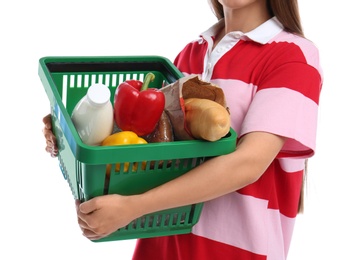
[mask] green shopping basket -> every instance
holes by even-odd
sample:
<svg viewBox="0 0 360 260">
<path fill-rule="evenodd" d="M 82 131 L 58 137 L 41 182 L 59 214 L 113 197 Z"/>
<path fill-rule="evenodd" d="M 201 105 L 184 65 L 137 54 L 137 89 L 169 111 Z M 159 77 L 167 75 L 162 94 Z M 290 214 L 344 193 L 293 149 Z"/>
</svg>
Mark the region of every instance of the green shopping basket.
<svg viewBox="0 0 360 260">
<path fill-rule="evenodd" d="M 58 161 L 63 175 L 69 185 L 74 197 L 83 201 L 106 194 L 119 194 L 126 195 L 139 194 L 178 177 L 197 166 L 209 158 L 229 153 L 235 150 L 237 136 L 233 129 L 223 138 L 215 142 L 211 142 L 199 140 L 179 141 L 160 143 L 149 143 L 145 145 L 99 146 L 88 146 L 82 142 L 71 120 L 70 116 L 76 104 L 86 93 L 89 86 L 95 83 L 102 83 L 108 86 L 111 92 L 111 100 L 113 100 L 117 86 L 126 79 L 137 79 L 142 80 L 147 73 L 151 72 L 155 74 L 155 81 L 148 87 L 155 87 L 159 88 L 175 81 L 184 75 L 166 58 L 158 56 L 112 56 L 58 57 L 54 57 L 44 57 L 39 60 L 39 75 L 50 102 L 53 127 L 59 149 Z M 96 241 L 98 242 L 142 238 L 189 233 L 198 220 L 202 209 L 203 204 L 199 203 L 166 210 L 146 215 L 139 218 L 105 238 Z M 110 175 L 105 173 L 108 164 L 112 165 Z M 115 171 L 115 164 L 128 165 Z M 136 167 L 144 163 L 146 167 Z"/>
</svg>

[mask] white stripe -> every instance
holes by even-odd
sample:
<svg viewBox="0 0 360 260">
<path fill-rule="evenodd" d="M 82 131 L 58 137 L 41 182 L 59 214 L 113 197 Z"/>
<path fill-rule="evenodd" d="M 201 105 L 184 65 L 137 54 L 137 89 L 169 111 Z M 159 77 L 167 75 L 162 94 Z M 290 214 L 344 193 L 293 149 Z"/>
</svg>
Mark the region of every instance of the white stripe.
<svg viewBox="0 0 360 260">
<path fill-rule="evenodd" d="M 68 81 L 68 75 L 63 75 L 62 88 L 62 101 L 65 108 L 67 107 L 67 91 L 68 83 L 67 85 Z"/>
</svg>

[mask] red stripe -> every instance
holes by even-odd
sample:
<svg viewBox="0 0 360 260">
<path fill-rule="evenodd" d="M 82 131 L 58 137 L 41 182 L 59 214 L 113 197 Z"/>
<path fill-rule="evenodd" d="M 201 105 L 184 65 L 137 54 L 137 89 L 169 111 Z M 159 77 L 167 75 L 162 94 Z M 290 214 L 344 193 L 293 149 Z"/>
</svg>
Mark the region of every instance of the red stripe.
<svg viewBox="0 0 360 260">
<path fill-rule="evenodd" d="M 205 53 L 206 53 L 208 44 L 207 43 L 201 44 L 197 42 L 192 42 L 194 43 L 189 43 L 179 55 L 175 58 L 174 63 L 179 69 L 181 71 L 186 73 L 197 74 L 202 74 L 203 70 L 203 65 Z"/>
<path fill-rule="evenodd" d="M 262 45 L 252 41 L 239 41 L 236 45 L 219 60 L 215 65 L 212 79 L 234 79 L 258 86 L 258 90 L 273 87 L 286 87 L 299 92 L 311 99 L 318 104 L 321 78 L 317 69 L 307 64 L 307 62 L 300 47 L 293 43 L 283 42 L 274 42 Z M 184 50 L 175 60 L 175 66 L 180 64 L 179 68 L 182 72 L 201 74 L 203 71 L 203 58 L 207 49 L 207 43 L 201 44 L 194 42 L 186 46 Z M 284 77 L 284 75 L 289 75 L 289 77 Z"/>
<path fill-rule="evenodd" d="M 192 234 L 187 234 L 183 235 L 178 235 L 166 237 L 151 238 L 138 240 L 135 250 L 133 260 L 155 259 L 158 260 L 203 260 L 218 259 L 235 260 L 242 259 L 265 260 L 267 256 L 260 255 L 212 240 Z"/>
<path fill-rule="evenodd" d="M 259 179 L 258 181 L 243 188 L 238 191 L 241 194 L 253 196 L 257 198 L 264 199 L 269 201 L 268 207 L 272 209 L 277 209 L 284 215 L 292 218 L 296 217 L 298 210 L 298 203 L 300 196 L 301 189 L 303 176 L 303 171 L 289 173 L 282 170 L 278 161 L 279 160 L 275 160 L 266 171 Z"/>
</svg>

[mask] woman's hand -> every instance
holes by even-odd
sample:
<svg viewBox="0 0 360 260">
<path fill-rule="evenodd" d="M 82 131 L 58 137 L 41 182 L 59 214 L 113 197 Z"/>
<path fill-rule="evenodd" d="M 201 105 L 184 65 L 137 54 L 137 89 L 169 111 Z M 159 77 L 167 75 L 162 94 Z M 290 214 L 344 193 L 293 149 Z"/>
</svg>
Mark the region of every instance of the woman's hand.
<svg viewBox="0 0 360 260">
<path fill-rule="evenodd" d="M 82 231 L 84 236 L 91 240 L 97 240 L 107 236 L 130 223 L 134 219 L 139 218 L 141 214 L 134 205 L 132 198 L 137 196 L 123 196 L 115 194 L 107 195 L 96 197 L 88 201 L 81 203 L 78 199 L 76 202 L 76 208 L 78 219 L 78 223 Z"/>
<path fill-rule="evenodd" d="M 43 131 L 44 136 L 46 141 L 46 146 L 45 148 L 46 152 L 50 153 L 51 157 L 56 157 L 58 154 L 58 148 L 56 142 L 56 138 L 52 130 L 52 127 L 51 114 L 47 114 L 43 119 L 44 126 Z"/>
</svg>

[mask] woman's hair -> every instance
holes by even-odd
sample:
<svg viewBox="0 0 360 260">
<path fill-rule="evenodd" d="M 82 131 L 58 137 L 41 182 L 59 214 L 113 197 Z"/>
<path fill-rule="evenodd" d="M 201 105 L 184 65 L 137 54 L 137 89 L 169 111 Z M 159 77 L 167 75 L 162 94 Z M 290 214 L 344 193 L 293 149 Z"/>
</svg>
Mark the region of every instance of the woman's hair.
<svg viewBox="0 0 360 260">
<path fill-rule="evenodd" d="M 269 13 L 272 16 L 276 16 L 281 23 L 284 27 L 284 30 L 304 37 L 303 29 L 302 28 L 297 0 L 266 0 Z M 216 0 L 208 0 L 214 13 L 218 20 L 224 18 L 224 13 L 223 6 Z M 306 160 L 303 180 L 299 202 L 298 209 L 298 213 L 302 213 L 304 209 L 304 192 L 306 180 L 307 172 L 308 160 Z"/>
<path fill-rule="evenodd" d="M 284 27 L 285 31 L 287 31 L 298 35 L 303 36 L 303 31 L 300 19 L 298 4 L 297 0 L 267 0 L 267 4 L 269 12 L 271 16 L 276 16 L 279 21 L 281 22 Z M 222 5 L 216 0 L 209 0 L 209 2 L 215 15 L 219 20 L 224 18 L 224 11 Z"/>
</svg>

